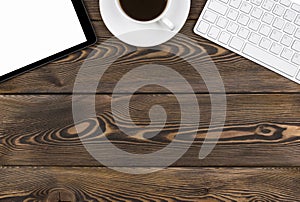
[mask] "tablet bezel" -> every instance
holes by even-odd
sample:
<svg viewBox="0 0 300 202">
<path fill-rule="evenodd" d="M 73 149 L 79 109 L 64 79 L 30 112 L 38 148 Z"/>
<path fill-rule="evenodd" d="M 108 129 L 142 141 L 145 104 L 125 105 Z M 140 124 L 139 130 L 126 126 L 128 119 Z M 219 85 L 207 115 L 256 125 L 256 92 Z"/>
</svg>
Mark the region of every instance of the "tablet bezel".
<svg viewBox="0 0 300 202">
<path fill-rule="evenodd" d="M 70 54 L 85 48 L 88 46 L 95 44 L 97 42 L 97 38 L 90 20 L 86 9 L 82 0 L 71 0 L 75 9 L 82 28 L 86 37 L 87 41 L 60 52 L 33 63 L 25 66 L 6 74 L 2 76 L 0 76 L 0 83 L 1 83 L 10 79 L 17 76 L 30 71 L 37 68 L 41 67 L 41 66 L 49 63 L 64 57 Z"/>
</svg>

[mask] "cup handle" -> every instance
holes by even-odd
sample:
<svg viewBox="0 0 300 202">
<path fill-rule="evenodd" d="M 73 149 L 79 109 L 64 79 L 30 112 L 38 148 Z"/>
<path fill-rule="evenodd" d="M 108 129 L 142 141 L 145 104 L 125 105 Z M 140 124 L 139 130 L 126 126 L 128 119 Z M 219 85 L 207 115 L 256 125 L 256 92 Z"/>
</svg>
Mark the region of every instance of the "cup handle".
<svg viewBox="0 0 300 202">
<path fill-rule="evenodd" d="M 175 28 L 175 25 L 167 18 L 162 18 L 160 21 L 160 22 L 170 29 L 172 32 Z"/>
</svg>

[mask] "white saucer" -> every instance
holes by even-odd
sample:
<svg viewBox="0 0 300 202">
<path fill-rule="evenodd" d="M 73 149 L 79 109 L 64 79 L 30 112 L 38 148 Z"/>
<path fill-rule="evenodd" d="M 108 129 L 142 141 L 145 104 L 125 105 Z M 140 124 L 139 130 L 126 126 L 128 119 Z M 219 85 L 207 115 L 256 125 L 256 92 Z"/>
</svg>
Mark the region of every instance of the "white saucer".
<svg viewBox="0 0 300 202">
<path fill-rule="evenodd" d="M 122 15 L 119 11 L 116 5 L 114 0 L 100 0 L 100 10 L 102 18 L 109 31 L 120 40 L 130 45 L 141 47 L 149 47 L 158 45 L 163 43 L 169 40 L 177 34 L 181 29 L 184 25 L 187 19 L 190 10 L 191 0 L 173 0 L 169 10 L 166 14 L 166 17 L 174 23 L 175 28 L 172 32 L 166 27 L 158 22 L 146 25 L 132 22 Z"/>
</svg>

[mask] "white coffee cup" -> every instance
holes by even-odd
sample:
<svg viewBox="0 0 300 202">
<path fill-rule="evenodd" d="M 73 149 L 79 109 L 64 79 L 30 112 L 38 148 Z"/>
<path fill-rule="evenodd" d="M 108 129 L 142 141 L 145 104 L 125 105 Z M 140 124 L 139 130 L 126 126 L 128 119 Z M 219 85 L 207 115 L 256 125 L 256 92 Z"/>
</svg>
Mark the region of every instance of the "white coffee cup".
<svg viewBox="0 0 300 202">
<path fill-rule="evenodd" d="M 166 17 L 166 14 L 170 8 L 171 4 L 173 0 L 167 0 L 167 4 L 164 10 L 159 16 L 154 19 L 147 21 L 141 21 L 134 19 L 127 15 L 127 14 L 122 8 L 119 0 L 115 0 L 115 2 L 120 13 L 122 13 L 123 16 L 129 20 L 136 23 L 143 24 L 160 23 L 164 25 L 169 29 L 171 30 L 171 31 L 175 29 L 175 25 Z"/>
</svg>

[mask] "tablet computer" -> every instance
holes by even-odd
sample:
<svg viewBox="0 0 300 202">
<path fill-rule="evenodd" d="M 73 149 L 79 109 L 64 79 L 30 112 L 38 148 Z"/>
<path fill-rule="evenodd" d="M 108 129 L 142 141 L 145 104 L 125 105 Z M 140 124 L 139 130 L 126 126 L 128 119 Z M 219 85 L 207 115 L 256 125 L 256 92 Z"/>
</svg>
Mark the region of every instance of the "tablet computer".
<svg viewBox="0 0 300 202">
<path fill-rule="evenodd" d="M 31 70 L 93 44 L 96 42 L 96 37 L 92 26 L 83 3 L 81 0 L 19 0 L 15 1 L 7 0 L 1 0 L 0 5 L 0 83 L 15 76 Z"/>
</svg>

